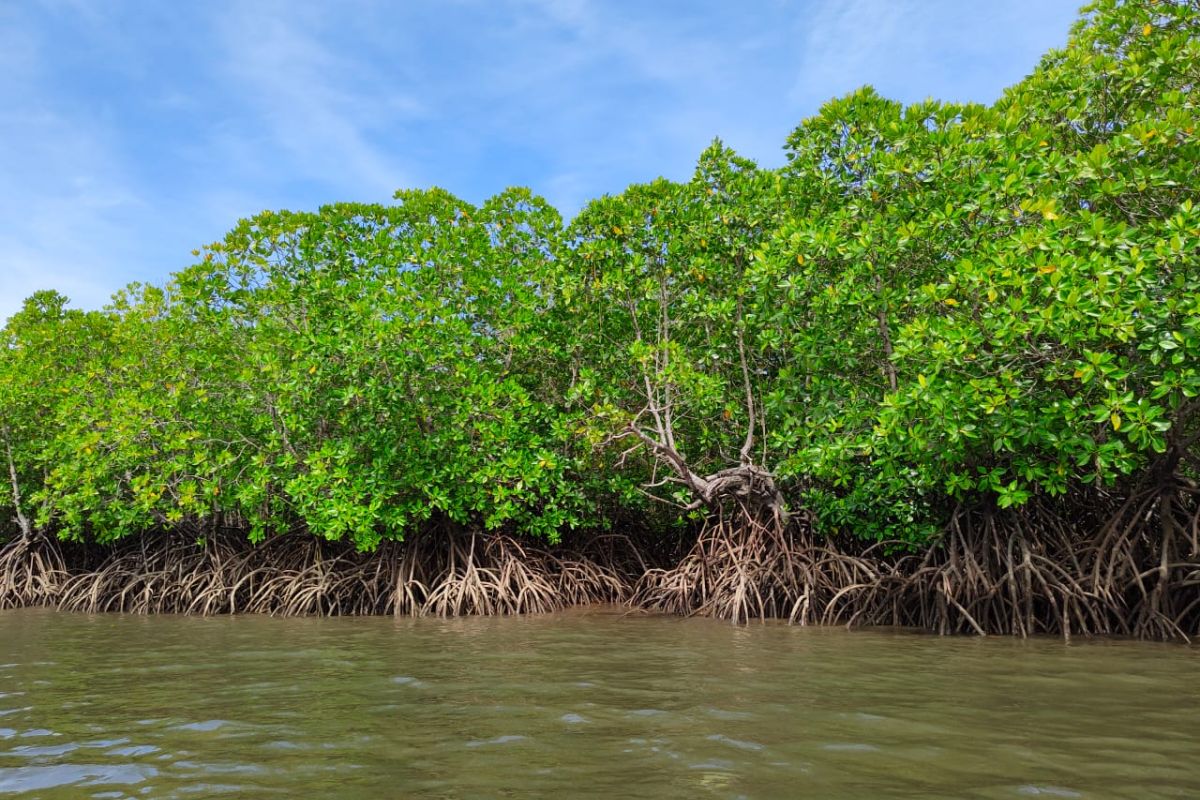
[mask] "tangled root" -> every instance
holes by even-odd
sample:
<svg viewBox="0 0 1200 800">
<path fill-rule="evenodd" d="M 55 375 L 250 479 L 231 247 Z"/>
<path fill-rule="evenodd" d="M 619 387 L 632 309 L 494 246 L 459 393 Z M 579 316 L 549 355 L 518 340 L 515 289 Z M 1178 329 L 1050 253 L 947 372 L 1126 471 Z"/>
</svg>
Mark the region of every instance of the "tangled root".
<svg viewBox="0 0 1200 800">
<path fill-rule="evenodd" d="M 41 536 L 21 537 L 9 542 L 0 549 L 0 609 L 6 609 L 45 604 L 57 595 L 60 586 L 67 574 L 62 553 L 58 545 L 54 540 Z"/>
<path fill-rule="evenodd" d="M 1036 504 L 1012 512 L 958 510 L 939 542 L 921 552 L 889 557 L 886 542 L 852 553 L 842 549 L 832 540 L 815 538 L 805 523 L 786 525 L 752 516 L 745 508 L 717 516 L 702 529 L 693 547 L 671 568 L 645 570 L 630 600 L 636 606 L 667 613 L 708 615 L 741 623 L 756 619 L 779 618 L 797 624 L 843 624 L 849 626 L 902 626 L 945 634 L 1072 635 L 1129 635 L 1141 638 L 1188 640 L 1200 631 L 1200 495 L 1185 483 L 1137 495 L 1118 505 L 1098 497 L 1087 513 Z"/>
<path fill-rule="evenodd" d="M 786 522 L 772 515 L 765 518 L 739 503 L 732 512 L 722 511 L 704 527 L 693 547 L 675 567 L 648 569 L 636 586 L 632 603 L 657 611 L 678 614 L 700 614 L 742 623 L 753 619 L 782 618 L 798 624 L 811 624 L 841 618 L 835 609 L 845 587 L 874 581 L 878 574 L 867 561 L 842 554 L 831 541 L 817 544 L 806 521 L 798 518 Z"/>
<path fill-rule="evenodd" d="M 1200 633 L 1200 492 L 1191 481 L 1170 475 L 1127 499 L 1103 527 L 1088 553 L 1092 586 L 1108 606 L 1118 632 L 1142 638 L 1164 639 L 1177 638 L 1189 639 Z"/>
<path fill-rule="evenodd" d="M 573 553 L 555 554 L 546 550 L 526 548 L 514 538 L 503 535 L 484 535 L 474 532 L 464 536 L 449 538 L 446 552 L 445 567 L 420 609 L 421 613 L 442 616 L 475 615 L 495 615 L 550 612 L 572 606 L 604 602 L 620 602 L 628 598 L 630 582 L 610 563 Z"/>
<path fill-rule="evenodd" d="M 1073 635 L 1125 635 L 1140 638 L 1189 640 L 1200 632 L 1200 509 L 1189 483 L 1150 488 L 1118 504 L 1098 494 L 1089 508 L 1048 508 L 1039 504 L 1009 512 L 960 510 L 953 517 L 941 541 L 924 552 L 881 563 L 877 580 L 848 587 L 839 601 L 852 610 L 849 621 L 861 624 L 910 626 L 947 634 L 1057 635 L 1068 639 Z"/>
<path fill-rule="evenodd" d="M 922 555 L 905 557 L 892 566 L 890 573 L 864 603 L 875 606 L 864 615 L 875 624 L 897 624 L 933 630 L 941 634 L 970 633 L 999 633 L 1023 636 L 1046 633 L 1070 636 L 1072 632 L 1086 634 L 1111 633 L 1105 606 L 1083 574 L 1077 554 L 1079 539 L 1060 518 L 1033 512 L 1006 515 L 955 513 L 941 542 Z"/>
<path fill-rule="evenodd" d="M 541 559 L 534 560 L 517 542 L 505 536 L 482 539 L 477 533 L 472 533 L 463 541 L 450 541 L 448 566 L 422 608 L 422 612 L 444 616 L 458 616 L 466 614 L 490 615 L 550 612 L 563 607 Z"/>
<path fill-rule="evenodd" d="M 393 592 L 393 573 L 388 571 L 396 556 L 387 548 L 372 559 L 309 536 L 283 536 L 255 546 L 231 536 L 213 536 L 201 541 L 180 533 L 168 533 L 116 545 L 96 567 L 71 574 L 62 584 L 52 603 L 61 610 L 96 612 L 217 614 L 243 612 L 289 615 L 382 614 Z"/>
<path fill-rule="evenodd" d="M 1187 639 L 1200 635 L 1200 492 L 1188 479 L 1162 479 L 1121 500 L 1098 494 L 1087 504 L 1051 507 L 1034 502 L 1019 510 L 959 510 L 939 542 L 919 553 L 889 555 L 885 544 L 855 550 L 814 534 L 802 513 L 787 521 L 737 502 L 705 524 L 694 541 L 672 555 L 660 538 L 637 543 L 620 535 L 591 536 L 553 547 L 536 547 L 504 534 L 441 529 L 420 533 L 403 542 L 387 541 L 370 554 L 305 533 L 282 535 L 253 546 L 237 530 L 196 538 L 195 532 L 158 532 L 103 548 L 66 547 L 46 537 L 17 538 L 0 549 L 0 608 L 43 606 L 90 612 L 311 615 L 488 615 L 537 613 L 596 603 L 623 603 L 653 612 L 710 616 L 740 623 L 772 617 L 798 624 L 887 625 L 919 628 L 943 634 L 1122 635 L 1158 639 Z"/>
<path fill-rule="evenodd" d="M 253 546 L 237 534 L 197 537 L 179 531 L 150 535 L 110 547 L 96 564 L 69 571 L 55 543 L 17 541 L 0 552 L 0 608 L 43 605 L 69 611 L 190 614 L 259 613 L 278 615 L 438 615 L 536 613 L 582 604 L 623 601 L 629 596 L 630 579 L 615 563 L 593 556 L 528 549 L 509 536 L 482 533 L 415 536 L 412 542 L 384 542 L 375 552 L 365 553 L 306 534 L 284 535 Z"/>
</svg>

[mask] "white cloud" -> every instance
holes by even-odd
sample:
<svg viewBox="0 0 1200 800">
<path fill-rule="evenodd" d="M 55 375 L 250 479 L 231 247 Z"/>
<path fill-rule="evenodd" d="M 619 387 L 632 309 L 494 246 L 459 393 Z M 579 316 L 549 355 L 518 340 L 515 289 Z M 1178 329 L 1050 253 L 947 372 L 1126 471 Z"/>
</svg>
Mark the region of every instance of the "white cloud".
<svg viewBox="0 0 1200 800">
<path fill-rule="evenodd" d="M 986 101 L 1033 67 L 1046 44 L 1061 44 L 1076 0 L 1016 0 L 985 4 L 942 0 L 760 0 L 751 11 L 714 0 L 410 0 L 348 0 L 336 4 L 306 0 L 219 0 L 188 6 L 82 0 L 0 1 L 0 228 L 0 316 L 8 315 L 34 288 L 59 288 L 85 307 L 99 307 L 113 290 L 133 279 L 160 281 L 190 260 L 189 251 L 263 208 L 305 208 L 340 200 L 384 201 L 398 187 L 441 185 L 475 202 L 516 182 L 544 194 L 569 217 L 590 198 L 659 176 L 686 180 L 698 154 L 714 136 L 769 167 L 780 163 L 786 134 L 824 100 L 868 82 L 906 102 L 932 96 Z"/>
<path fill-rule="evenodd" d="M 1004 3 L 962 3 L 955 0 L 846 0 L 820 3 L 804 21 L 800 59 L 789 96 L 793 103 L 811 107 L 870 83 L 886 96 L 912 103 L 931 97 L 952 102 L 991 102 L 1006 87 L 1030 72 L 1046 48 L 1065 44 L 1067 28 L 1075 16 L 1074 3 L 1039 0 L 1010 0 Z"/>
<path fill-rule="evenodd" d="M 26 99 L 6 96 L 0 109 L 0 137 L 8 146 L 0 150 L 0 320 L 17 310 L 25 297 L 39 289 L 55 289 L 71 298 L 78 307 L 97 307 L 105 303 L 115 288 L 111 276 L 125 270 L 123 260 L 136 254 L 135 242 L 129 242 L 128 220 L 145 212 L 145 205 L 110 142 L 113 135 L 102 120 L 65 116 Z"/>
<path fill-rule="evenodd" d="M 394 189 L 408 183 L 411 178 L 393 155 L 370 139 L 370 128 L 423 113 L 422 105 L 404 92 L 389 90 L 367 65 L 346 52 L 335 52 L 322 43 L 314 31 L 321 26 L 321 17 L 292 4 L 245 4 L 222 20 L 220 57 L 234 101 L 244 102 L 262 127 L 256 131 L 239 130 L 226 136 L 241 136 L 265 164 L 278 164 L 279 158 L 271 149 L 282 148 L 290 156 L 285 166 L 296 174 L 387 197 Z"/>
<path fill-rule="evenodd" d="M 895 68 L 892 59 L 895 41 L 906 36 L 921 35 L 921 29 L 904 16 L 905 3 L 870 0 L 845 0 L 845 2 L 820 4 L 812 15 L 805 19 L 798 76 L 790 92 L 790 100 L 797 105 L 814 105 L 857 88 L 876 71 L 876 67 Z"/>
</svg>

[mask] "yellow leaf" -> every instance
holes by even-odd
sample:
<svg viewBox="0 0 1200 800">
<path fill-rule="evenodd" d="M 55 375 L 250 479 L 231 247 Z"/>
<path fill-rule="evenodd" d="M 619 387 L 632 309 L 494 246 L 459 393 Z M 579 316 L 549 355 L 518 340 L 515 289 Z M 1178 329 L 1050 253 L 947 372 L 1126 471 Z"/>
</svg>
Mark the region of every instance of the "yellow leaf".
<svg viewBox="0 0 1200 800">
<path fill-rule="evenodd" d="M 309 374 L 313 374 L 315 373 L 317 369 L 316 365 L 314 365 L 308 370 Z"/>
<path fill-rule="evenodd" d="M 1149 36 L 1153 29 L 1151 24 L 1148 23 L 1143 27 L 1142 32 L 1144 36 Z"/>
<path fill-rule="evenodd" d="M 621 235 L 622 233 L 622 229 L 618 226 L 613 226 L 612 229 L 613 234 L 617 235 Z"/>
<path fill-rule="evenodd" d="M 1047 140 L 1042 140 L 1039 142 L 1039 146 L 1044 148 L 1049 146 L 1049 144 Z"/>
<path fill-rule="evenodd" d="M 805 264 L 805 256 L 802 254 L 797 254 L 796 259 L 797 263 L 801 265 Z"/>
<path fill-rule="evenodd" d="M 997 290 L 993 289 L 989 289 L 987 295 L 989 302 L 995 302 L 998 296 Z"/>
<path fill-rule="evenodd" d="M 958 305 L 958 301 L 953 298 L 948 298 L 943 301 L 945 305 L 954 306 Z"/>
<path fill-rule="evenodd" d="M 1040 267 L 1037 271 L 1041 274 L 1047 274 L 1054 273 L 1057 269 L 1056 265 L 1045 265 L 1047 266 Z"/>
<path fill-rule="evenodd" d="M 924 388 L 927 386 L 927 378 L 923 375 L 918 375 L 918 382 L 921 387 Z"/>
<path fill-rule="evenodd" d="M 1074 379 L 1081 379 L 1084 375 L 1084 371 L 1081 369 L 1076 369 L 1073 374 Z"/>
<path fill-rule="evenodd" d="M 1122 419 L 1118 413 L 1114 412 L 1110 415 L 1110 420 L 1114 431 L 1119 431 L 1122 423 Z"/>
</svg>

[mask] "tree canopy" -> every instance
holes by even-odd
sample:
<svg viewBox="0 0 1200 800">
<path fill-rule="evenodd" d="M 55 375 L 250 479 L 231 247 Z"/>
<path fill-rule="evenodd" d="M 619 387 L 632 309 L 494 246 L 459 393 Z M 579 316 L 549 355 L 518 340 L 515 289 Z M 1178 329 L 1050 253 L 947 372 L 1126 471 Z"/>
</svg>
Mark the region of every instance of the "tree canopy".
<svg viewBox="0 0 1200 800">
<path fill-rule="evenodd" d="M 1031 502 L 1135 484 L 1159 473 L 1196 481 L 1200 399 L 1200 145 L 1196 133 L 1200 67 L 1200 9 L 1191 0 L 1100 0 L 1086 7 L 1067 44 L 991 106 L 935 102 L 904 106 L 866 88 L 831 101 L 787 138 L 785 167 L 765 170 L 715 141 L 684 183 L 661 179 L 592 201 L 569 223 L 528 189 L 510 189 L 477 207 L 440 189 L 398 192 L 391 204 L 336 203 L 312 212 L 268 212 L 243 221 L 162 287 L 131 285 L 100 312 L 73 311 L 55 292 L 36 293 L 2 330 L 0 416 L 9 489 L 0 495 L 3 531 L 105 542 L 190 521 L 218 519 L 259 539 L 298 528 L 368 550 L 428 525 L 501 530 L 554 541 L 571 531 L 600 531 L 633 514 L 665 530 L 712 513 L 731 498 L 751 497 L 775 514 L 811 513 L 821 533 L 920 545 L 934 540 L 958 507 L 1020 508 Z"/>
</svg>

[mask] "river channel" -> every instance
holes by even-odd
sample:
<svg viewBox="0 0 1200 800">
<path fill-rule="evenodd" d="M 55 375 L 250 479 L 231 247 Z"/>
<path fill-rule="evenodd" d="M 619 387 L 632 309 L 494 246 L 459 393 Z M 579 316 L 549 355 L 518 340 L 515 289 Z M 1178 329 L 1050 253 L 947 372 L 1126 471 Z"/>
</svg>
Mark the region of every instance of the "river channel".
<svg viewBox="0 0 1200 800">
<path fill-rule="evenodd" d="M 799 628 L 773 624 L 738 627 L 708 620 L 631 616 L 608 610 L 535 617 L 451 619 L 85 616 L 28 610 L 0 613 L 0 797 L 53 798 L 337 797 L 954 798 L 1200 798 L 1200 647 L 1133 642 L 939 638 L 916 633 Z"/>
</svg>

